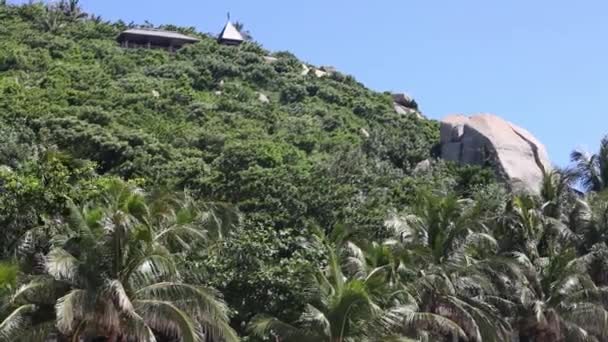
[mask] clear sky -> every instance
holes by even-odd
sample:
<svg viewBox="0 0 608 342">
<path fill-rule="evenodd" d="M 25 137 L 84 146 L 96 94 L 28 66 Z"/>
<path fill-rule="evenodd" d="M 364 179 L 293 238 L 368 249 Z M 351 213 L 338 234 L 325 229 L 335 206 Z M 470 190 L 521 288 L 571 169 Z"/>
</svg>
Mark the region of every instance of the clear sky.
<svg viewBox="0 0 608 342">
<path fill-rule="evenodd" d="M 304 1 L 268 0 L 181 0 L 161 1 L 127 0 L 81 0 L 86 11 L 98 14 L 106 19 L 140 23 L 147 20 L 155 24 L 175 24 L 195 27 L 204 32 L 219 32 L 229 10 L 233 18 L 243 22 L 257 40 L 270 50 L 289 50 L 308 63 L 334 66 L 376 90 L 406 91 L 414 96 L 427 116 L 438 119 L 448 114 L 488 112 L 494 113 L 528 129 L 546 145 L 554 162 L 560 165 L 567 165 L 569 152 L 578 146 L 595 151 L 602 136 L 608 132 L 608 0 L 567 1 L 563 0 L 350 0 L 308 0 Z"/>
</svg>

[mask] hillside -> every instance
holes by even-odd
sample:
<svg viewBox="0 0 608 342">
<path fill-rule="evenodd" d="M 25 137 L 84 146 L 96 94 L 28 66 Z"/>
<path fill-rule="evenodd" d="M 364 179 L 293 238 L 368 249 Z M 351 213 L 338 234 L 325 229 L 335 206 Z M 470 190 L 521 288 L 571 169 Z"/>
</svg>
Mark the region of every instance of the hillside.
<svg viewBox="0 0 608 342">
<path fill-rule="evenodd" d="M 246 205 L 253 199 L 273 197 L 290 209 L 290 216 L 305 215 L 305 199 L 289 190 L 288 184 L 310 184 L 327 165 L 350 153 L 362 153 L 349 159 L 353 172 L 360 172 L 365 164 L 384 163 L 386 172 L 400 178 L 399 173 L 408 174 L 417 163 L 429 157 L 432 146 L 438 141 L 437 123 L 396 114 L 389 95 L 370 91 L 350 77 L 337 73 L 329 77 L 301 76 L 302 63 L 288 53 L 273 53 L 279 60 L 270 65 L 262 57 L 272 54 L 253 42 L 237 48 L 219 45 L 213 38 L 198 34 L 202 41 L 172 54 L 157 50 L 120 48 L 114 39 L 126 25 L 90 21 L 64 22 L 52 27 L 39 7 L 2 9 L 2 46 L 0 60 L 1 101 L 3 128 L 14 127 L 24 136 L 35 135 L 35 140 L 69 154 L 75 158 L 92 161 L 97 174 L 112 174 L 128 179 L 142 178 L 149 184 L 194 189 L 200 196 Z M 2 163 L 14 167 L 26 156 L 16 156 Z M 260 92 L 271 98 L 268 105 L 258 100 Z"/>
<path fill-rule="evenodd" d="M 0 223 L 6 238 L 0 244 L 4 261 L 20 257 L 20 278 L 30 280 L 40 276 L 51 245 L 79 234 L 60 230 L 66 225 L 89 223 L 101 214 L 91 208 L 100 202 L 121 212 L 132 212 L 142 226 L 154 225 L 137 215 L 157 209 L 158 202 L 136 203 L 115 188 L 118 183 L 138 194 L 178 193 L 190 209 L 210 209 L 205 218 L 217 225 L 213 245 L 198 245 L 209 236 L 188 235 L 189 239 L 176 238 L 167 242 L 172 255 L 177 255 L 181 280 L 216 288 L 229 306 L 230 325 L 242 336 L 248 335 L 247 326 L 256 314 L 265 313 L 293 323 L 314 295 L 309 292 L 309 275 L 333 265 L 335 255 L 325 249 L 324 235 L 337 245 L 348 237 L 377 249 L 366 260 L 371 268 L 402 257 L 386 256 L 388 245 L 379 244 L 393 232 L 386 227 L 405 209 L 430 215 L 430 234 L 440 234 L 430 253 L 402 258 L 413 264 L 425 264 L 431 259 L 448 268 L 461 261 L 484 260 L 499 244 L 516 241 L 509 232 L 490 240 L 491 248 L 481 248 L 455 261 L 443 254 L 460 249 L 447 244 L 467 240 L 472 230 L 480 234 L 480 247 L 490 228 L 504 228 L 515 216 L 516 206 L 533 211 L 534 201 L 508 202 L 504 189 L 495 182 L 491 171 L 479 167 L 461 166 L 436 160 L 440 124 L 430 119 L 396 112 L 391 94 L 371 91 L 353 77 L 336 71 L 323 77 L 302 73 L 304 63 L 288 52 L 268 52 L 257 42 L 247 42 L 239 47 L 219 45 L 216 39 L 191 29 L 168 25 L 157 27 L 195 36 L 201 41 L 172 53 L 162 50 L 121 48 L 115 37 L 130 26 L 122 22 L 110 23 L 74 10 L 60 10 L 35 4 L 19 6 L 0 5 Z M 440 267 L 421 269 L 395 268 L 392 278 L 402 276 L 409 282 Z M 154 219 L 161 223 L 172 214 L 176 225 L 195 217 L 170 206 Z M 495 218 L 504 213 L 505 221 L 470 223 L 473 214 L 488 221 Z M 481 289 L 470 290 L 472 276 L 461 284 L 471 296 Z M 113 208 L 107 200 L 108 192 L 120 199 Z M 442 233 L 462 224 L 464 228 L 451 235 Z M 528 254 L 525 243 L 513 250 Z M 420 305 L 420 309 L 442 311 L 436 307 Z M 74 207 L 82 208 L 81 216 L 74 215 Z M 431 160 L 427 166 L 416 168 L 424 160 Z M 586 244 L 578 252 L 592 250 Z M 550 245 L 546 237 L 539 246 Z M 101 259 L 101 253 L 86 260 Z M 468 205 L 474 199 L 480 206 Z"/>
<path fill-rule="evenodd" d="M 279 228 L 301 225 L 309 219 L 326 228 L 343 219 L 356 219 L 343 211 L 350 207 L 355 213 L 368 203 L 380 202 L 388 207 L 405 205 L 410 173 L 417 163 L 430 157 L 432 148 L 438 141 L 438 126 L 436 122 L 395 113 L 390 95 L 371 91 L 348 76 L 338 73 L 322 78 L 302 74 L 302 62 L 287 52 L 269 53 L 254 42 L 238 47 L 220 46 L 213 38 L 197 34 L 202 40 L 173 54 L 158 50 L 120 48 L 114 39 L 126 26 L 122 23 L 111 24 L 93 20 L 51 23 L 41 6 L 2 8 L 2 46 L 0 50 L 0 104 L 5 142 L 2 164 L 19 171 L 42 150 L 54 149 L 87 163 L 97 175 L 114 175 L 126 179 L 137 179 L 148 186 L 190 189 L 200 198 L 237 204 L 242 211 L 254 214 L 255 218 Z M 279 58 L 274 64 L 264 62 L 267 54 Z M 267 95 L 271 103 L 260 102 L 259 93 Z M 165 27 L 191 33 L 187 28 Z M 11 144 L 20 146 L 16 153 Z"/>
</svg>

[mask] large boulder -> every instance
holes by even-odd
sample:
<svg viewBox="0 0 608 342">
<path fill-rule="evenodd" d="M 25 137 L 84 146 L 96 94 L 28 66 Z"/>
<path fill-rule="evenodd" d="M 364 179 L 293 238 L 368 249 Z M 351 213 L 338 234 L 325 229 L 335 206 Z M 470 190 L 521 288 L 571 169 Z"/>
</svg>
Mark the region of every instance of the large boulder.
<svg viewBox="0 0 608 342">
<path fill-rule="evenodd" d="M 418 105 L 414 99 L 409 95 L 405 93 L 393 93 L 392 95 L 393 101 L 395 104 L 403 107 L 415 110 L 418 110 Z"/>
<path fill-rule="evenodd" d="M 441 123 L 441 155 L 443 159 L 469 164 L 484 165 L 490 164 L 501 178 L 509 183 L 513 191 L 535 194 L 539 193 L 544 172 L 549 171 L 552 167 L 545 147 L 530 133 L 522 128 L 491 114 L 481 114 L 470 117 L 459 115 L 452 115 L 443 119 Z"/>
</svg>

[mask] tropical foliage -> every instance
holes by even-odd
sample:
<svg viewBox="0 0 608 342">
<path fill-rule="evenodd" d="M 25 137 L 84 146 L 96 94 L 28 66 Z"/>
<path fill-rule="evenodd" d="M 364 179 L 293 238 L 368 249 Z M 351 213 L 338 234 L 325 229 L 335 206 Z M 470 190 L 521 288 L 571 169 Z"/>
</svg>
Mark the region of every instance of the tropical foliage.
<svg viewBox="0 0 608 342">
<path fill-rule="evenodd" d="M 352 77 L 338 72 L 322 77 L 303 73 L 302 62 L 288 52 L 271 53 L 252 41 L 230 48 L 191 28 L 159 26 L 199 37 L 201 41 L 173 53 L 146 49 L 121 49 L 114 39 L 120 31 L 136 24 L 111 23 L 83 11 L 77 0 L 17 5 L 0 3 L 0 219 L 3 237 L 0 241 L 0 341 L 253 341 L 387 342 L 392 341 L 608 341 L 608 138 L 603 140 L 596 154 L 572 152 L 573 169 L 548 171 L 535 194 L 510 194 L 489 169 L 451 164 L 433 159 L 439 133 L 436 121 L 394 113 L 390 94 L 369 91 Z"/>
</svg>

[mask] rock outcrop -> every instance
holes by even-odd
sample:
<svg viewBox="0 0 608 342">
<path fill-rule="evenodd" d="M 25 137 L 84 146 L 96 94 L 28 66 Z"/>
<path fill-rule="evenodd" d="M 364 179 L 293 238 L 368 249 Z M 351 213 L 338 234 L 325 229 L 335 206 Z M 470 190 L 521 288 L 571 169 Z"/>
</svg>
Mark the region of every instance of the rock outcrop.
<svg viewBox="0 0 608 342">
<path fill-rule="evenodd" d="M 393 107 L 396 113 L 402 115 L 416 115 L 419 119 L 423 118 L 423 115 L 419 112 L 418 105 L 412 97 L 405 93 L 392 93 L 393 103 Z"/>
<path fill-rule="evenodd" d="M 482 114 L 469 117 L 458 115 L 454 115 L 444 118 L 441 123 L 441 155 L 443 159 L 469 164 L 483 165 L 488 164 L 494 167 L 499 177 L 508 182 L 514 191 L 538 194 L 544 172 L 549 171 L 552 167 L 545 148 L 533 135 L 524 129 L 502 119 L 497 116 L 488 114 Z"/>
<path fill-rule="evenodd" d="M 272 64 L 278 61 L 278 58 L 271 56 L 264 56 L 264 61 L 268 64 Z"/>
<path fill-rule="evenodd" d="M 260 102 L 265 104 L 270 103 L 270 100 L 267 95 L 264 94 L 260 92 L 259 94 L 258 92 L 258 99 Z"/>
<path fill-rule="evenodd" d="M 394 104 L 403 107 L 415 110 L 418 110 L 418 105 L 414 99 L 409 95 L 405 93 L 393 93 L 392 95 Z"/>
</svg>

